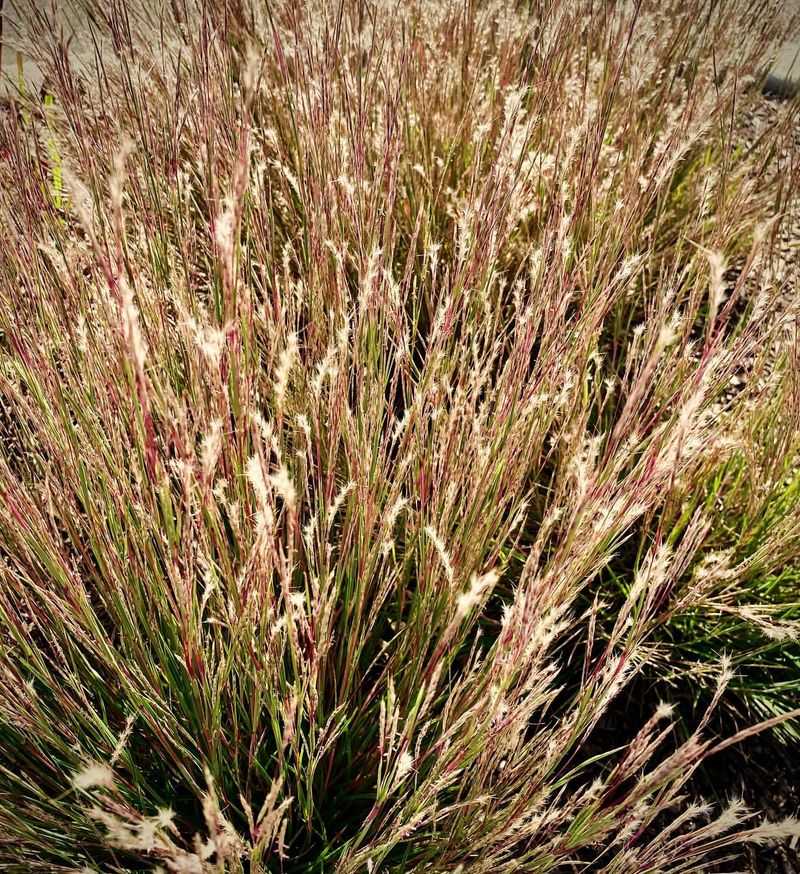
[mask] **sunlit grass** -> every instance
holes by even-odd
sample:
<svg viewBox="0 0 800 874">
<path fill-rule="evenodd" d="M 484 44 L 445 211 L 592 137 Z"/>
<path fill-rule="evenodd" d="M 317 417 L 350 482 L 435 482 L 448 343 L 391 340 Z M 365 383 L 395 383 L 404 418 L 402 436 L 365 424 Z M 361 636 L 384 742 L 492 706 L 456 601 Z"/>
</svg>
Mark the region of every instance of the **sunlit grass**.
<svg viewBox="0 0 800 874">
<path fill-rule="evenodd" d="M 771 48 L 788 26 L 768 3 L 537 4 L 416 2 L 125 4 L 87 1 L 69 9 L 93 39 L 71 43 L 31 2 L 22 41 L 47 74 L 46 97 L 19 93 L 0 126 L 0 869 L 12 871 L 340 872 L 706 872 L 743 843 L 797 835 L 798 822 L 767 823 L 734 799 L 721 811 L 692 798 L 692 776 L 710 755 L 760 730 L 775 730 L 797 743 L 800 401 L 795 271 L 778 260 L 774 236 L 798 190 L 790 103 L 753 149 L 740 148 L 736 125 L 757 99 Z M 656 690 L 646 716 L 631 729 L 637 678 Z M 620 724 L 617 742 L 597 751 L 599 722 Z"/>
</svg>

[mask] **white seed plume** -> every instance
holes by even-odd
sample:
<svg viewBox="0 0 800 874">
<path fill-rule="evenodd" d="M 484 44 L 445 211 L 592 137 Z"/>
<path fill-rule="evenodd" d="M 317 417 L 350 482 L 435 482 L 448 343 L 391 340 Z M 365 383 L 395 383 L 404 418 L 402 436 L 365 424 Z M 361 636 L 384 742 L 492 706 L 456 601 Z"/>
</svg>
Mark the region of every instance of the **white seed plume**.
<svg viewBox="0 0 800 874">
<path fill-rule="evenodd" d="M 269 480 L 276 492 L 283 500 L 288 510 L 293 511 L 296 505 L 296 493 L 294 485 L 285 466 L 281 465 L 277 472 L 270 476 Z"/>
<path fill-rule="evenodd" d="M 246 473 L 249 481 L 257 498 L 259 505 L 262 509 L 269 504 L 269 492 L 260 458 L 254 454 L 248 461 L 246 467 Z"/>
<path fill-rule="evenodd" d="M 87 765 L 73 776 L 72 784 L 75 789 L 86 790 L 92 788 L 111 788 L 114 784 L 114 777 L 112 769 L 107 765 L 103 763 L 94 762 Z"/>
<path fill-rule="evenodd" d="M 292 333 L 289 337 L 286 348 L 281 354 L 275 372 L 275 383 L 274 388 L 276 405 L 278 410 L 282 410 L 288 385 L 289 376 L 293 365 L 297 356 L 298 346 L 298 342 L 296 334 Z"/>
<path fill-rule="evenodd" d="M 492 570 L 482 575 L 472 575 L 470 589 L 458 596 L 457 602 L 457 610 L 459 615 L 463 616 L 479 604 L 485 593 L 496 585 L 499 575 L 496 570 Z"/>
<path fill-rule="evenodd" d="M 432 526 L 426 526 L 424 530 L 426 534 L 433 544 L 439 557 L 448 581 L 452 582 L 454 575 L 454 571 L 449 553 L 446 548 L 443 540 Z"/>
</svg>

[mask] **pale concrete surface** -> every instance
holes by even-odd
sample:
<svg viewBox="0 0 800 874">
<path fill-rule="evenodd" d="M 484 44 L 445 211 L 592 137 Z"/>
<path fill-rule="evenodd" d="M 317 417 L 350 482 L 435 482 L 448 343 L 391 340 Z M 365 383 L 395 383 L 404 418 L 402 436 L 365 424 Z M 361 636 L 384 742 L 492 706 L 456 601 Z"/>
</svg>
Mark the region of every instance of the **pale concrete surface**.
<svg viewBox="0 0 800 874">
<path fill-rule="evenodd" d="M 779 79 L 787 80 L 796 83 L 800 83 L 800 32 L 795 39 L 783 45 L 778 55 L 771 71 L 771 75 Z M 784 0 L 783 9 L 787 16 L 800 15 L 800 0 Z"/>
<path fill-rule="evenodd" d="M 3 30 L 1 73 L 11 77 L 12 82 L 18 82 L 18 53 L 13 45 L 16 26 L 16 15 L 11 4 L 12 0 L 0 0 L 1 15 L 6 19 Z M 787 80 L 800 86 L 800 33 L 797 39 L 784 45 L 781 49 L 770 72 L 777 80 Z M 22 73 L 29 86 L 38 89 L 42 78 L 34 63 L 27 58 L 22 57 Z M 785 0 L 784 7 L 786 14 L 800 13 L 800 0 Z M 4 75 L 0 84 L 0 93 L 7 91 L 9 84 Z"/>
<path fill-rule="evenodd" d="M 800 39 L 786 44 L 782 47 L 770 73 L 777 78 L 784 79 L 788 79 L 795 82 L 800 81 Z"/>
<path fill-rule="evenodd" d="M 18 22 L 17 14 L 12 6 L 11 0 L 0 0 L 3 20 L 2 63 L 0 70 L 0 93 L 6 93 L 14 88 L 19 79 L 19 70 L 18 65 L 21 61 L 22 75 L 29 87 L 38 89 L 42 78 L 35 64 L 28 58 L 18 52 L 15 45 Z"/>
</svg>

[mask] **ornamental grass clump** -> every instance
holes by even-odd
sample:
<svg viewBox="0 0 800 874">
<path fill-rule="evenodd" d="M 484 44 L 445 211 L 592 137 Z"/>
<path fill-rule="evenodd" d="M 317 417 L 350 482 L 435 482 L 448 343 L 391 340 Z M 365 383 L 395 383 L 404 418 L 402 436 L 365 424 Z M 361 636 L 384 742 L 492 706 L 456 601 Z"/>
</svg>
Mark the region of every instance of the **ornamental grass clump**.
<svg viewBox="0 0 800 874">
<path fill-rule="evenodd" d="M 17 39 L 46 75 L 41 95 L 21 85 L 7 100 L 0 127 L 0 870 L 19 872 L 549 872 L 594 871 L 608 874 L 732 870 L 741 844 L 797 836 L 798 821 L 768 822 L 733 795 L 722 808 L 697 797 L 692 779 L 711 755 L 761 730 L 780 730 L 791 744 L 799 703 L 797 582 L 800 578 L 800 361 L 794 267 L 777 256 L 775 235 L 798 198 L 793 103 L 751 149 L 737 147 L 737 120 L 757 101 L 770 53 L 790 25 L 769 2 L 480 2 L 151 2 L 84 0 L 50 13 L 25 5 Z M 688 724 L 674 704 L 706 692 Z M 781 656 L 780 690 L 770 689 L 772 659 Z M 657 687 L 639 719 L 641 683 Z M 743 664 L 762 671 L 736 692 Z"/>
</svg>

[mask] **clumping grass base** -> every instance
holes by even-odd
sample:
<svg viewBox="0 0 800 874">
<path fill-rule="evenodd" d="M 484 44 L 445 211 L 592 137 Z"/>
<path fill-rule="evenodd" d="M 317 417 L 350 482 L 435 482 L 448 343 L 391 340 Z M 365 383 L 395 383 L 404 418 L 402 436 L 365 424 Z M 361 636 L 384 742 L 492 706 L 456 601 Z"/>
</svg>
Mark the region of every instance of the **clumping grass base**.
<svg viewBox="0 0 800 874">
<path fill-rule="evenodd" d="M 351 0 L 91 0 L 59 5 L 59 16 L 78 25 L 78 40 L 31 0 L 16 40 L 47 75 L 41 94 L 18 83 L 0 118 L 0 863 L 4 872 L 190 872 L 348 874 L 558 872 L 632 874 L 734 870 L 740 845 L 800 835 L 798 821 L 768 822 L 734 798 L 720 808 L 694 796 L 691 778 L 713 752 L 767 729 L 796 756 L 800 699 L 800 344 L 795 269 L 778 256 L 775 234 L 797 202 L 800 173 L 792 141 L 797 105 L 786 103 L 772 128 L 746 149 L 737 141 L 739 120 L 758 99 L 771 52 L 792 25 L 771 2 L 685 0 L 490 2 Z M 616 744 L 600 745 L 598 726 L 618 725 Z"/>
</svg>

